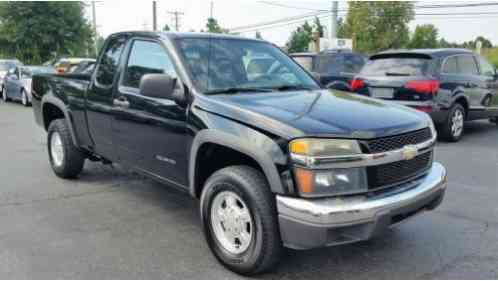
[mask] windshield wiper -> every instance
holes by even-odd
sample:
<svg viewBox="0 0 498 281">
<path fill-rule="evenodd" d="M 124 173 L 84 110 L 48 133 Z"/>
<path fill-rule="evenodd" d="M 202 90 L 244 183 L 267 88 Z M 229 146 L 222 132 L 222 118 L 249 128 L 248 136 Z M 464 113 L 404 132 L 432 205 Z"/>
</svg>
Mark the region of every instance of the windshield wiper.
<svg viewBox="0 0 498 281">
<path fill-rule="evenodd" d="M 406 73 L 390 72 L 385 72 L 385 75 L 388 76 L 411 76 L 411 74 L 410 73 Z"/>
<path fill-rule="evenodd" d="M 242 92 L 270 92 L 273 90 L 266 88 L 254 88 L 236 87 L 229 87 L 231 88 L 226 88 L 213 90 L 205 92 L 205 94 L 209 95 L 222 94 L 239 93 Z"/>
<path fill-rule="evenodd" d="M 282 85 L 280 86 L 272 87 L 272 89 L 280 91 L 284 91 L 301 90 L 314 90 L 314 88 L 309 86 L 301 85 Z"/>
</svg>

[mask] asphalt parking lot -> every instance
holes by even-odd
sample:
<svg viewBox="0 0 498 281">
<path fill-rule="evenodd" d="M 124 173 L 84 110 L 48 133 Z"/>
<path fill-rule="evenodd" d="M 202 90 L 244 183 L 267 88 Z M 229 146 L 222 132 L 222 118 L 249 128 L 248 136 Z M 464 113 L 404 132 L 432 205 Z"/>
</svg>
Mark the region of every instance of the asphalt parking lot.
<svg viewBox="0 0 498 281">
<path fill-rule="evenodd" d="M 134 279 L 178 278 L 209 279 L 241 278 L 222 267 L 210 253 L 201 231 L 197 203 L 186 194 L 118 168 L 88 162 L 79 180 L 69 181 L 56 178 L 49 166 L 46 153 L 45 132 L 35 125 L 32 110 L 13 103 L 0 103 L 0 279 L 74 279 Z M 486 121 L 466 124 L 467 134 L 459 144 L 438 144 L 435 158 L 447 167 L 450 176 L 446 199 L 438 210 L 414 218 L 381 236 L 370 241 L 338 247 L 305 251 L 286 250 L 279 267 L 273 272 L 260 276 L 266 279 L 289 278 L 302 279 L 412 279 L 417 278 L 498 279 L 498 127 Z"/>
</svg>

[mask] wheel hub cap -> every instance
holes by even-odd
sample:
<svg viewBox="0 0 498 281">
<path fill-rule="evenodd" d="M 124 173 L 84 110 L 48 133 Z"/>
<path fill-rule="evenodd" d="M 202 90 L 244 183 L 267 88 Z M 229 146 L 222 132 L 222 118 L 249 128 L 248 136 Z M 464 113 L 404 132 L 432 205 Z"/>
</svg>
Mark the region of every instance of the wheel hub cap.
<svg viewBox="0 0 498 281">
<path fill-rule="evenodd" d="M 451 130 L 453 134 L 453 136 L 458 137 L 462 132 L 464 124 L 464 118 L 463 114 L 460 110 L 456 110 L 453 115 L 452 118 L 452 123 Z"/>
<path fill-rule="evenodd" d="M 230 191 L 224 191 L 215 196 L 211 209 L 211 222 L 213 231 L 216 238 L 223 248 L 233 254 L 239 254 L 245 251 L 249 246 L 254 232 L 252 218 L 248 208 L 242 199 L 236 194 Z"/>
<path fill-rule="evenodd" d="M 61 138 L 59 134 L 60 133 L 54 132 L 51 137 L 50 146 L 50 151 L 52 159 L 53 162 L 55 166 L 61 166 L 63 161 L 64 155 L 64 151 Z"/>
</svg>

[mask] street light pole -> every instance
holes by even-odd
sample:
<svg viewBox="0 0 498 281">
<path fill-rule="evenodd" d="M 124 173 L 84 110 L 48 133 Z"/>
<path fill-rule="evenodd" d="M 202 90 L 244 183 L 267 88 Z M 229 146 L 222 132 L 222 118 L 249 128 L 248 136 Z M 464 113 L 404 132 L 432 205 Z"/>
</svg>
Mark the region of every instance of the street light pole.
<svg viewBox="0 0 498 281">
<path fill-rule="evenodd" d="M 94 33 L 94 43 L 95 53 L 97 57 L 98 55 L 98 40 L 97 27 L 96 14 L 95 1 L 92 1 L 92 17 Z"/>
<path fill-rule="evenodd" d="M 337 29 L 338 11 L 338 2 L 336 1 L 332 1 L 331 12 L 331 18 L 329 34 L 329 39 L 332 39 L 337 38 Z"/>
<path fill-rule="evenodd" d="M 156 1 L 152 1 L 153 7 L 153 30 L 156 31 L 157 31 L 157 12 Z"/>
</svg>

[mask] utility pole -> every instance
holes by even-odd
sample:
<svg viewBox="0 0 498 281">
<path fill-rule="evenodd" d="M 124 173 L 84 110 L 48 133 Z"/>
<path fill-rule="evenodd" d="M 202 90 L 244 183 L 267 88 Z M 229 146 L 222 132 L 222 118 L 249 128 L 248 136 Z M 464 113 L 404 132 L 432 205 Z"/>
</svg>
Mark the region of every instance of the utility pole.
<svg viewBox="0 0 498 281">
<path fill-rule="evenodd" d="M 184 15 L 184 13 L 183 12 L 175 11 L 170 11 L 166 13 L 173 15 L 174 19 L 175 30 L 178 31 L 179 31 L 180 23 L 179 25 L 180 16 Z"/>
<path fill-rule="evenodd" d="M 97 57 L 98 55 L 98 40 L 97 27 L 96 14 L 95 1 L 92 1 L 92 17 L 94 33 L 94 43 L 95 53 Z"/>
<path fill-rule="evenodd" d="M 156 31 L 157 31 L 157 10 L 156 1 L 152 1 L 153 17 L 153 30 Z"/>
<path fill-rule="evenodd" d="M 332 1 L 331 18 L 329 33 L 329 39 L 332 39 L 330 40 L 337 38 L 337 30 L 338 12 L 338 1 Z"/>
</svg>

